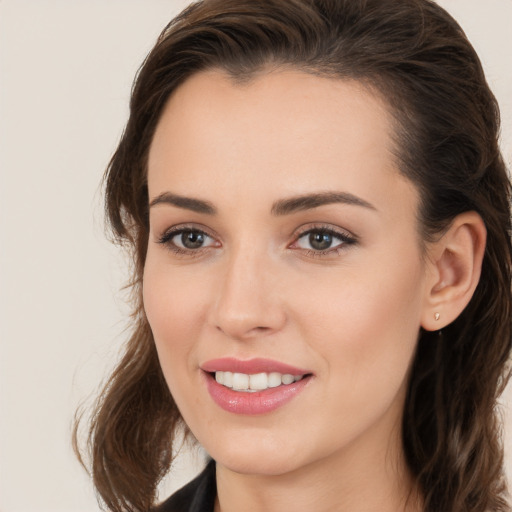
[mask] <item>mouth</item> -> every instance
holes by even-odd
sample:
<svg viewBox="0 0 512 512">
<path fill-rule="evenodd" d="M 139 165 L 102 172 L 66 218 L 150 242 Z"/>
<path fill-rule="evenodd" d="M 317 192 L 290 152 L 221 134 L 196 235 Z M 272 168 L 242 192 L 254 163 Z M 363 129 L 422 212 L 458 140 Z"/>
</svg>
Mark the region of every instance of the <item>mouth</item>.
<svg viewBox="0 0 512 512">
<path fill-rule="evenodd" d="M 237 414 L 247 414 L 251 415 L 271 412 L 284 405 L 297 396 L 305 389 L 314 376 L 312 372 L 282 363 L 264 359 L 254 359 L 247 361 L 238 360 L 231 358 L 224 358 L 206 362 L 201 366 L 208 391 L 214 402 L 226 411 Z"/>
<path fill-rule="evenodd" d="M 269 372 L 271 373 L 262 372 L 254 374 L 250 374 L 227 371 L 210 372 L 210 374 L 216 381 L 219 384 L 234 391 L 249 393 L 253 393 L 282 386 L 286 386 L 299 381 L 312 374 L 301 374 L 295 375 L 287 373 L 283 374 L 278 372 Z"/>
</svg>

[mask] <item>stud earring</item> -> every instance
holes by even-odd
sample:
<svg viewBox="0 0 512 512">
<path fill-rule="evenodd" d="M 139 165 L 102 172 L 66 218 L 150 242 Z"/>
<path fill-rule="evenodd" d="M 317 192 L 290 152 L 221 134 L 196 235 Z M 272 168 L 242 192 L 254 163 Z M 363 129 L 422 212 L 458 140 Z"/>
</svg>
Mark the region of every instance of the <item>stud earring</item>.
<svg viewBox="0 0 512 512">
<path fill-rule="evenodd" d="M 434 315 L 435 322 L 436 320 L 437 322 L 440 318 L 440 313 L 438 312 L 437 311 Z"/>
</svg>

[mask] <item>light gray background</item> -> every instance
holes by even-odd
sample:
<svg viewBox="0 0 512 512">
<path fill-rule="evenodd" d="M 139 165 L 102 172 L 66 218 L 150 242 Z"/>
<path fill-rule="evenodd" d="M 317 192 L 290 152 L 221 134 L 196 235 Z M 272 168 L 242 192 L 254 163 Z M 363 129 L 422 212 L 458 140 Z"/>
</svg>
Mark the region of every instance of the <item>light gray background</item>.
<svg viewBox="0 0 512 512">
<path fill-rule="evenodd" d="M 98 509 L 91 484 L 75 460 L 69 444 L 73 412 L 81 400 L 92 394 L 115 360 L 125 335 L 123 331 L 128 310 L 120 290 L 126 277 L 123 257 L 104 239 L 100 184 L 102 173 L 119 138 L 126 119 L 130 87 L 135 72 L 163 26 L 189 2 L 184 0 L 0 0 L 0 512 L 84 512 Z M 512 0 L 441 0 L 441 4 L 454 14 L 466 31 L 483 60 L 489 80 L 501 105 L 503 118 L 502 146 L 510 167 L 512 155 Z M 196 453 L 182 457 L 171 483 L 166 482 L 164 494 L 193 476 L 202 458 Z M 512 476 L 512 417 L 507 423 L 508 468 Z M 504 399 L 506 413 L 512 400 L 510 389 Z"/>
</svg>

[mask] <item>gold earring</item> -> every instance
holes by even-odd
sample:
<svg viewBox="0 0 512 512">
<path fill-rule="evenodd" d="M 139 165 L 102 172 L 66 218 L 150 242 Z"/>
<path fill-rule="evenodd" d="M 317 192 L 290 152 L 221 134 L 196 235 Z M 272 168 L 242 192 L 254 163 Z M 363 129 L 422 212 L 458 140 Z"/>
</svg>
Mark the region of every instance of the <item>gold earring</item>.
<svg viewBox="0 0 512 512">
<path fill-rule="evenodd" d="M 436 320 L 437 322 L 440 318 L 440 313 L 438 312 L 437 311 L 434 315 L 435 322 Z"/>
</svg>

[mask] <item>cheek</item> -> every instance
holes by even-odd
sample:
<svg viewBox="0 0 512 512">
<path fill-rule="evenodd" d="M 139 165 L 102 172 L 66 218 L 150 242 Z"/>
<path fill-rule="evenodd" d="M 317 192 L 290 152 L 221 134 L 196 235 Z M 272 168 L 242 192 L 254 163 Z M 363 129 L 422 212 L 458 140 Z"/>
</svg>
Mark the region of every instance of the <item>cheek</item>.
<svg viewBox="0 0 512 512">
<path fill-rule="evenodd" d="M 397 264 L 382 265 L 387 270 L 385 274 L 367 267 L 365 273 L 344 274 L 340 279 L 332 279 L 322 287 L 323 292 L 313 297 L 309 294 L 301 309 L 306 312 L 302 328 L 307 331 L 306 339 L 315 340 L 315 349 L 325 357 L 324 371 L 333 387 L 330 391 L 341 390 L 345 403 L 353 398 L 354 411 L 361 407 L 361 399 L 370 403 L 377 400 L 389 402 L 405 380 L 416 345 L 420 323 L 422 300 L 421 290 L 422 276 L 422 266 L 413 259 L 409 269 Z"/>
<path fill-rule="evenodd" d="M 144 271 L 143 292 L 144 308 L 151 328 L 162 368 L 168 383 L 171 376 L 184 370 L 184 361 L 190 361 L 189 355 L 193 348 L 194 341 L 197 337 L 202 324 L 201 320 L 204 315 L 204 309 L 201 298 L 193 284 L 181 273 L 174 272 L 165 265 L 153 262 L 149 257 Z"/>
<path fill-rule="evenodd" d="M 194 416 L 192 411 L 201 410 L 197 395 L 190 380 L 191 376 L 197 375 L 197 357 L 194 357 L 196 347 L 195 343 L 200 335 L 201 325 L 204 309 L 201 302 L 202 296 L 194 285 L 196 282 L 185 276 L 186 272 L 177 272 L 165 262 L 160 262 L 148 257 L 144 271 L 143 292 L 143 299 L 146 315 L 151 328 L 161 368 L 171 394 L 181 413 L 187 419 Z"/>
</svg>

